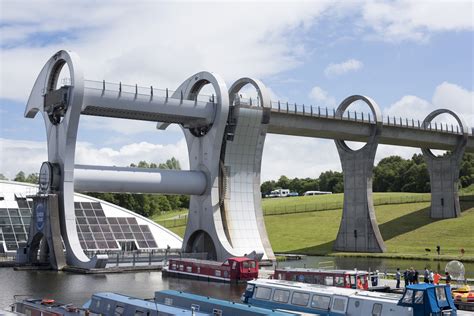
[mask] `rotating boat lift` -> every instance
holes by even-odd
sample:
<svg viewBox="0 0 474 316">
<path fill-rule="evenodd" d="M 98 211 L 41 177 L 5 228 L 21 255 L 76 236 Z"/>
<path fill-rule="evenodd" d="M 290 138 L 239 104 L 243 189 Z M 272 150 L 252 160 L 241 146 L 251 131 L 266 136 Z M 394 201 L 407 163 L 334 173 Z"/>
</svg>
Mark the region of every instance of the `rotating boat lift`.
<svg viewBox="0 0 474 316">
<path fill-rule="evenodd" d="M 403 134 L 394 126 L 384 126 L 378 105 L 368 97 L 354 96 L 347 98 L 332 115 L 311 109 L 310 113 L 291 112 L 287 102 L 286 111 L 280 104 L 272 106 L 268 91 L 260 80 L 249 78 L 239 79 L 228 89 L 222 78 L 211 72 L 200 72 L 190 77 L 174 91 L 84 80 L 79 58 L 75 53 L 62 50 L 51 57 L 41 71 L 34 85 L 25 110 L 25 117 L 32 118 L 40 111 L 43 116 L 47 133 L 48 161 L 43 163 L 40 173 L 40 191 L 34 200 L 33 223 L 46 221 L 46 225 L 31 225 L 27 249 L 29 259 L 36 257 L 40 238 L 45 237 L 53 266 L 59 269 L 66 264 L 82 268 L 106 267 L 107 255 L 99 255 L 90 259 L 85 255 L 78 239 L 73 198 L 74 191 L 183 194 L 191 195 L 188 221 L 183 243 L 183 252 L 207 252 L 210 259 L 223 260 L 231 256 L 249 255 L 252 251 L 265 260 L 275 260 L 265 227 L 261 205 L 260 174 L 264 142 L 267 132 L 335 139 L 343 166 L 345 195 L 343 217 L 335 245 L 335 250 L 348 251 L 383 252 L 385 248 L 375 217 L 372 198 L 372 169 L 378 142 L 400 145 L 445 148 L 458 144 L 450 158 L 436 158 L 426 149 L 422 150 L 429 164 L 432 186 L 451 187 L 450 191 L 437 190 L 433 197 L 442 201 L 432 201 L 432 217 L 459 217 L 459 203 L 456 186 L 460 160 L 470 138 L 467 126 L 455 113 L 449 111 L 457 120 L 461 129 L 459 133 L 436 135 L 426 128 L 432 119 L 447 110 L 430 114 L 418 130 L 403 130 Z M 189 171 L 133 168 L 109 166 L 75 165 L 75 152 L 80 115 L 87 115 L 150 121 L 157 122 L 157 129 L 164 129 L 170 124 L 175 123 L 181 125 L 187 142 L 190 166 Z M 346 108 L 355 100 L 363 100 L 371 108 L 374 120 L 354 122 L 342 116 Z M 257 105 L 245 104 L 236 96 L 246 84 L 252 85 L 258 93 Z M 361 141 L 364 135 L 369 137 L 368 143 L 358 151 L 350 150 L 343 140 Z M 209 83 L 215 89 L 215 97 L 203 101 L 198 98 L 201 89 Z M 68 67 L 71 79 L 70 84 L 56 88 L 62 67 Z M 62 249 L 57 241 L 62 239 L 66 248 L 66 259 L 62 257 Z M 418 142 L 413 142 L 413 134 L 420 138 Z M 469 149 L 474 151 L 474 145 L 470 141 Z M 456 206 L 453 212 L 447 202 Z"/>
</svg>

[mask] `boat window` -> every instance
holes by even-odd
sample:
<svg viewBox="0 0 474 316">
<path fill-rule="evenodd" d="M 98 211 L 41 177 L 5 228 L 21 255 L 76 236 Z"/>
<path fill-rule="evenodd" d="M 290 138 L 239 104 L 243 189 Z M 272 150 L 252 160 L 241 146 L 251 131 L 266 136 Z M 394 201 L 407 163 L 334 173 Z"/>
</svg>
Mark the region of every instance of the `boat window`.
<svg viewBox="0 0 474 316">
<path fill-rule="evenodd" d="M 232 269 L 235 270 L 237 266 L 237 262 L 234 261 L 232 264 Z"/>
<path fill-rule="evenodd" d="M 136 310 L 134 314 L 134 316 L 142 316 L 146 314 L 142 311 L 138 310 Z"/>
<path fill-rule="evenodd" d="M 106 311 L 110 311 L 111 305 L 109 304 L 107 304 Z"/>
<path fill-rule="evenodd" d="M 332 276 L 328 276 L 326 277 L 325 278 L 325 283 L 323 284 L 330 286 L 332 286 L 334 282 L 334 280 Z"/>
<path fill-rule="evenodd" d="M 124 307 L 122 306 L 117 306 L 115 307 L 114 316 L 120 316 L 124 314 Z"/>
<path fill-rule="evenodd" d="M 187 268 L 186 266 L 186 271 L 188 272 L 192 272 L 192 267 L 188 266 Z"/>
<path fill-rule="evenodd" d="M 197 270 L 198 275 L 200 272 L 200 267 L 198 265 Z"/>
<path fill-rule="evenodd" d="M 356 281 L 356 277 L 353 275 L 351 275 L 350 278 L 350 285 L 352 286 L 357 285 Z"/>
<path fill-rule="evenodd" d="M 292 298 L 292 304 L 301 306 L 305 306 L 308 304 L 310 295 L 307 293 L 298 292 L 294 292 Z"/>
<path fill-rule="evenodd" d="M 332 311 L 343 312 L 345 313 L 347 305 L 347 298 L 345 297 L 334 297 L 332 307 Z"/>
<path fill-rule="evenodd" d="M 173 299 L 171 298 L 166 297 L 164 300 L 164 304 L 170 306 L 174 305 L 173 304 Z"/>
<path fill-rule="evenodd" d="M 95 303 L 96 308 L 99 308 L 101 303 L 101 300 L 97 299 Z"/>
<path fill-rule="evenodd" d="M 176 270 L 176 265 L 174 262 L 172 265 L 172 270 Z"/>
<path fill-rule="evenodd" d="M 243 263 L 242 261 L 242 265 L 244 269 L 248 269 L 249 267 L 249 262 L 248 261 L 244 261 Z"/>
<path fill-rule="evenodd" d="M 445 291 L 443 287 L 437 287 L 435 288 L 436 292 L 436 296 L 438 301 L 446 301 L 446 295 Z"/>
<path fill-rule="evenodd" d="M 272 289 L 271 288 L 263 287 L 257 287 L 256 291 L 255 298 L 260 299 L 269 300 L 271 296 Z"/>
<path fill-rule="evenodd" d="M 273 296 L 273 301 L 285 303 L 287 303 L 289 299 L 290 293 L 288 290 L 275 289 Z"/>
<path fill-rule="evenodd" d="M 180 264 L 182 265 L 179 265 L 179 270 L 184 271 L 184 265 Z"/>
<path fill-rule="evenodd" d="M 200 305 L 195 304 L 191 304 L 191 310 L 194 311 L 200 311 Z"/>
<path fill-rule="evenodd" d="M 222 264 L 227 266 L 230 265 L 228 260 L 227 260 Z"/>
<path fill-rule="evenodd" d="M 213 309 L 213 316 L 222 316 L 222 310 L 218 309 Z"/>
<path fill-rule="evenodd" d="M 329 309 L 330 303 L 331 298 L 328 296 L 318 295 L 314 295 L 311 302 L 311 307 L 314 308 L 322 309 L 327 310 Z"/>
<path fill-rule="evenodd" d="M 215 276 L 220 277 L 221 275 L 221 271 L 219 270 L 215 270 Z"/>
<path fill-rule="evenodd" d="M 253 291 L 254 289 L 254 285 L 252 284 L 247 284 L 246 291 Z"/>
<path fill-rule="evenodd" d="M 402 302 L 405 303 L 410 304 L 412 303 L 413 295 L 413 290 L 407 289 L 404 296 L 403 295 Z"/>
<path fill-rule="evenodd" d="M 381 316 L 382 314 L 382 306 L 383 308 L 382 304 L 376 303 L 373 305 L 372 312 L 372 316 Z"/>
<path fill-rule="evenodd" d="M 341 287 L 345 286 L 344 285 L 344 277 L 340 276 L 336 276 L 335 279 L 335 285 Z"/>
<path fill-rule="evenodd" d="M 423 291 L 417 291 L 415 292 L 415 296 L 414 303 L 417 304 L 423 304 L 423 293 L 424 295 Z"/>
<path fill-rule="evenodd" d="M 250 268 L 252 268 L 252 269 L 256 268 L 256 262 L 254 261 L 250 261 L 249 264 L 250 264 Z"/>
</svg>

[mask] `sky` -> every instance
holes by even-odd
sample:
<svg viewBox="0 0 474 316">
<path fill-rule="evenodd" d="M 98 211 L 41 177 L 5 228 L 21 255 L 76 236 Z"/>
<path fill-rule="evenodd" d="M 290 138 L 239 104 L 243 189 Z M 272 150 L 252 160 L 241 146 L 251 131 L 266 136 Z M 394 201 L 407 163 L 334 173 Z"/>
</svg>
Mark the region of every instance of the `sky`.
<svg viewBox="0 0 474 316">
<path fill-rule="evenodd" d="M 21 170 L 28 174 L 38 172 L 42 162 L 47 160 L 46 137 L 42 115 L 29 119 L 23 117 L 25 106 L 37 75 L 48 59 L 61 49 L 73 50 L 80 56 L 85 78 L 174 89 L 190 76 L 200 71 L 212 71 L 223 77 L 229 87 L 239 77 L 255 77 L 263 81 L 271 93 L 272 99 L 309 105 L 335 107 L 348 96 L 358 94 L 370 96 L 381 108 L 384 115 L 423 119 L 436 108 L 448 108 L 464 117 L 470 127 L 474 127 L 473 51 L 474 10 L 472 1 L 262 1 L 258 2 L 144 1 L 43 1 L 1 0 L 0 9 L 0 173 L 11 179 Z M 184 169 L 189 168 L 186 145 L 182 131 L 178 126 L 171 126 L 165 131 L 157 130 L 154 123 L 81 116 L 75 162 L 81 164 L 126 166 L 142 160 L 159 163 L 176 156 Z M 318 177 L 322 171 L 342 169 L 334 142 L 330 140 L 267 134 L 262 165 L 262 180 L 277 179 L 282 175 L 290 177 Z M 421 150 L 414 148 L 379 145 L 375 161 L 390 155 L 399 155 L 407 159 Z"/>
</svg>

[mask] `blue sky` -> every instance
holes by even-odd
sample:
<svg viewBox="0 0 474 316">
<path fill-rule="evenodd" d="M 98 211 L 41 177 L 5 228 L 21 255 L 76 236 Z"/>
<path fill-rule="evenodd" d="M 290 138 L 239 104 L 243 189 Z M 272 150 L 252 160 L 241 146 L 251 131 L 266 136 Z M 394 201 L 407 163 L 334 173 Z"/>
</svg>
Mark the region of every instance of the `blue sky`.
<svg viewBox="0 0 474 316">
<path fill-rule="evenodd" d="M 0 116 L 0 172 L 11 179 L 18 171 L 37 172 L 42 161 L 46 159 L 45 131 L 42 118 L 38 115 L 34 120 L 23 118 L 24 107 L 35 79 L 47 59 L 62 48 L 78 52 L 87 79 L 104 80 L 173 89 L 195 72 L 206 70 L 220 74 L 230 86 L 238 77 L 251 76 L 261 79 L 272 91 L 272 99 L 334 107 L 348 95 L 363 94 L 371 97 L 379 104 L 385 114 L 421 119 L 436 108 L 447 107 L 464 116 L 470 126 L 474 126 L 473 59 L 473 4 L 469 1 L 337 1 L 240 3 L 121 1 L 96 3 L 91 1 L 62 2 L 46 1 L 8 1 L 1 1 L 0 44 Z M 82 117 L 76 158 L 78 163 L 124 165 L 141 160 L 160 162 L 175 156 L 187 167 L 186 146 L 180 129 L 175 126 L 164 132 L 155 130 L 152 123 Z M 262 170 L 262 179 L 275 179 L 281 175 L 317 177 L 322 171 L 341 169 L 333 141 L 269 135 L 266 142 Z M 379 145 L 377 160 L 393 153 L 409 158 L 417 149 Z"/>
</svg>

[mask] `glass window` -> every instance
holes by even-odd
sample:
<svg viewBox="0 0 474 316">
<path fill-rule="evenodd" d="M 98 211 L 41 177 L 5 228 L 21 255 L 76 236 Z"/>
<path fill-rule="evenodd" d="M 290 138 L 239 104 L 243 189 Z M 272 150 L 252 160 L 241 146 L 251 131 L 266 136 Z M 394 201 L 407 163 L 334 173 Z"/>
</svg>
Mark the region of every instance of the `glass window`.
<svg viewBox="0 0 474 316">
<path fill-rule="evenodd" d="M 8 215 L 7 209 L 0 209 L 0 217 L 7 217 Z"/>
<path fill-rule="evenodd" d="M 333 311 L 344 312 L 346 311 L 347 298 L 341 297 L 334 297 L 333 302 L 332 309 Z"/>
<path fill-rule="evenodd" d="M 27 217 L 31 216 L 31 213 L 29 209 L 20 209 L 20 215 L 23 217 Z"/>
<path fill-rule="evenodd" d="M 308 304 L 310 296 L 308 293 L 296 292 L 293 293 L 293 294 L 291 303 L 295 305 L 304 306 L 305 306 Z"/>
<path fill-rule="evenodd" d="M 415 292 L 415 296 L 414 303 L 417 304 L 423 304 L 423 293 L 424 295 L 423 291 L 417 291 Z"/>
<path fill-rule="evenodd" d="M 436 296 L 438 301 L 446 301 L 446 295 L 445 291 L 443 287 L 436 287 Z"/>
<path fill-rule="evenodd" d="M 372 316 L 381 316 L 382 314 L 382 304 L 377 303 L 373 305 L 372 312 Z"/>
<path fill-rule="evenodd" d="M 21 219 L 20 217 L 11 217 L 11 220 L 12 224 L 22 224 Z"/>
<path fill-rule="evenodd" d="M 20 216 L 19 213 L 18 209 L 9 209 L 10 216 L 12 217 L 16 217 Z"/>
<path fill-rule="evenodd" d="M 334 280 L 332 276 L 328 276 L 326 277 L 325 278 L 325 283 L 323 284 L 330 286 L 332 286 L 334 284 Z"/>
<path fill-rule="evenodd" d="M 235 270 L 237 266 L 237 262 L 234 261 L 232 264 L 232 269 Z"/>
<path fill-rule="evenodd" d="M 335 279 L 335 286 L 342 287 L 344 286 L 344 277 L 342 276 L 336 276 Z"/>
<path fill-rule="evenodd" d="M 331 298 L 327 296 L 319 295 L 314 295 L 312 299 L 311 306 L 311 307 L 321 309 L 328 310 L 330 305 L 330 302 Z"/>
<path fill-rule="evenodd" d="M 411 304 L 412 302 L 413 294 L 413 290 L 407 289 L 403 298 L 402 297 L 402 302 L 404 303 Z"/>
<path fill-rule="evenodd" d="M 124 307 L 120 306 L 116 306 L 114 313 L 115 316 L 120 316 L 124 314 Z"/>
<path fill-rule="evenodd" d="M 243 263 L 242 261 L 242 266 L 244 269 L 248 269 L 249 267 L 249 262 L 248 261 L 244 261 Z"/>
<path fill-rule="evenodd" d="M 222 316 L 222 310 L 218 309 L 213 309 L 213 316 Z"/>
<path fill-rule="evenodd" d="M 256 268 L 256 262 L 254 261 L 250 261 L 249 264 L 250 264 L 250 268 L 252 268 L 252 269 Z"/>
<path fill-rule="evenodd" d="M 141 316 L 145 314 L 143 311 L 137 310 L 136 310 L 134 314 L 134 316 Z"/>
<path fill-rule="evenodd" d="M 247 284 L 246 291 L 253 291 L 254 289 L 254 285 L 252 284 Z"/>
<path fill-rule="evenodd" d="M 6 225 L 10 225 L 11 223 L 10 219 L 7 217 L 0 217 L 0 226 Z"/>
<path fill-rule="evenodd" d="M 285 303 L 287 303 L 289 299 L 290 293 L 288 290 L 275 289 L 274 292 L 273 297 L 273 301 Z"/>
<path fill-rule="evenodd" d="M 260 299 L 269 300 L 271 296 L 272 289 L 271 288 L 263 287 L 257 287 L 256 290 L 255 294 L 255 298 Z"/>
</svg>

